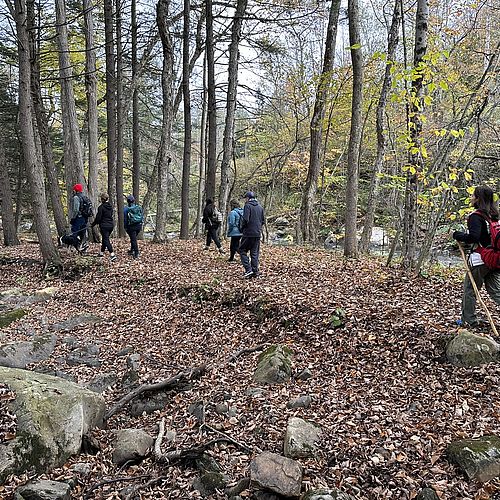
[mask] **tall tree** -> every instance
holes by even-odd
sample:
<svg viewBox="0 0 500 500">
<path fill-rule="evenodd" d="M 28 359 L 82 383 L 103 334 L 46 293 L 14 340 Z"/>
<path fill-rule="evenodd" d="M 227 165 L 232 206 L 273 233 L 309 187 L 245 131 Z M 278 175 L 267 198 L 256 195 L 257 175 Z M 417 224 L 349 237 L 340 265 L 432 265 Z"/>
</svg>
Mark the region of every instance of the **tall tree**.
<svg viewBox="0 0 500 500">
<path fill-rule="evenodd" d="M 4 245 L 9 246 L 19 245 L 20 243 L 17 234 L 15 220 L 11 187 L 5 150 L 2 137 L 0 134 L 0 197 L 1 205 L 2 225 Z"/>
<path fill-rule="evenodd" d="M 7 4 L 15 21 L 18 46 L 19 74 L 19 131 L 30 191 L 33 214 L 36 230 L 44 263 L 44 272 L 59 272 L 62 268 L 62 263 L 51 236 L 45 191 L 43 168 L 36 153 L 35 136 L 33 128 L 34 118 L 32 114 L 31 89 L 31 69 L 29 49 L 29 42 L 26 0 L 14 0 L 14 7 L 9 0 Z"/>
<path fill-rule="evenodd" d="M 64 0 L 55 0 L 56 18 L 56 26 L 59 54 L 59 67 L 61 91 L 61 106 L 63 127 L 64 145 L 64 158 L 68 198 L 69 200 L 72 187 L 76 182 L 85 185 L 84 172 L 83 154 L 76 109 L 73 85 L 73 74 L 68 37 L 68 26 L 66 14 L 66 9 Z"/>
<path fill-rule="evenodd" d="M 242 31 L 242 27 L 247 5 L 247 0 L 237 0 L 236 8 L 232 25 L 231 36 L 231 41 L 229 47 L 228 78 L 228 86 L 226 102 L 226 111 L 221 168 L 220 174 L 221 178 L 219 194 L 219 208 L 225 218 L 228 199 L 229 189 L 229 168 L 233 157 L 234 151 L 235 115 L 237 100 L 238 76 L 238 69 L 240 52 L 239 47 Z"/>
<path fill-rule="evenodd" d="M 395 0 L 391 25 L 388 35 L 388 43 L 387 56 L 384 76 L 376 111 L 377 154 L 371 178 L 364 224 L 360 245 L 361 251 L 367 252 L 369 247 L 374 221 L 375 205 L 378 197 L 379 175 L 382 169 L 387 143 L 385 120 L 385 115 L 388 96 L 392 81 L 391 69 L 394 63 L 399 39 L 399 29 L 401 21 L 402 11 L 401 0 Z"/>
<path fill-rule="evenodd" d="M 216 190 L 217 151 L 217 108 L 215 82 L 215 68 L 214 45 L 213 22 L 213 4 L 212 0 L 206 0 L 206 43 L 207 65 L 207 93 L 208 97 L 207 114 L 208 129 L 207 140 L 208 151 L 207 154 L 207 163 L 205 189 L 205 199 L 214 199 Z"/>
<path fill-rule="evenodd" d="M 140 141 L 139 118 L 139 91 L 136 85 L 132 95 L 132 176 L 133 194 L 135 199 L 139 204 L 140 196 Z M 138 62 L 137 41 L 138 30 L 137 19 L 137 0 L 131 0 L 131 50 L 132 80 L 134 81 L 138 78 L 139 68 Z"/>
<path fill-rule="evenodd" d="M 345 236 L 344 256 L 349 257 L 358 257 L 357 230 L 358 185 L 359 167 L 359 159 L 362 125 L 362 96 L 363 74 L 363 62 L 361 45 L 359 5 L 358 0 L 348 0 L 349 39 L 352 64 L 353 80 L 351 115 L 351 122 L 348 151 L 348 157 L 346 191 Z"/>
<path fill-rule="evenodd" d="M 165 242 L 167 238 L 166 230 L 167 214 L 168 178 L 171 158 L 171 132 L 173 120 L 173 97 L 174 55 L 171 35 L 169 30 L 170 18 L 170 0 L 158 0 L 157 7 L 157 23 L 162 45 L 163 63 L 161 80 L 162 84 L 162 127 L 158 157 L 157 207 L 156 224 L 154 239 L 155 242 Z"/>
<path fill-rule="evenodd" d="M 189 235 L 189 199 L 190 177 L 191 151 L 191 142 L 192 138 L 191 127 L 191 109 L 189 80 L 190 74 L 189 40 L 190 30 L 190 13 L 191 9 L 190 0 L 184 0 L 184 8 L 183 17 L 184 21 L 183 28 L 183 72 L 182 81 L 184 112 L 184 137 L 183 158 L 182 177 L 181 200 L 181 218 L 180 239 L 187 239 Z"/>
<path fill-rule="evenodd" d="M 323 154 L 323 135 L 327 96 L 334 62 L 338 20 L 341 0 L 332 0 L 329 13 L 322 72 L 317 87 L 313 114 L 310 125 L 310 152 L 308 174 L 302 200 L 300 219 L 303 242 L 316 240 L 316 233 L 313 219 L 313 215 L 318 179 L 321 167 L 321 161 Z"/>
<path fill-rule="evenodd" d="M 406 177 L 404 213 L 403 267 L 407 269 L 415 269 L 417 259 L 417 240 L 418 206 L 417 202 L 419 189 L 419 177 L 422 171 L 423 159 L 421 152 L 421 140 L 422 122 L 421 115 L 423 108 L 423 80 L 425 67 L 423 59 L 427 51 L 427 45 L 429 14 L 428 0 L 417 0 L 415 35 L 412 84 L 410 94 L 410 109 L 408 126 L 409 144 L 409 166 Z"/>
</svg>

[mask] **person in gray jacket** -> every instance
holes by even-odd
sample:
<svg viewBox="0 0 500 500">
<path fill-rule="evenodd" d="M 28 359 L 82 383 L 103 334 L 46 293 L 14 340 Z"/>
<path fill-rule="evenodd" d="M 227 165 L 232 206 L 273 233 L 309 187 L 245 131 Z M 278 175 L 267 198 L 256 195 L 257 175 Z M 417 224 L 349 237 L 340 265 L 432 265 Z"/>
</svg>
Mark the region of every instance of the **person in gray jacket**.
<svg viewBox="0 0 500 500">
<path fill-rule="evenodd" d="M 238 250 L 240 258 L 245 270 L 244 277 L 248 279 L 257 277 L 259 273 L 259 264 L 260 242 L 262 227 L 265 222 L 264 212 L 263 208 L 256 199 L 255 194 L 251 191 L 247 191 L 244 196 L 246 202 L 243 211 L 241 222 L 242 235 L 240 241 L 240 245 Z M 250 260 L 247 254 L 250 252 Z"/>
</svg>

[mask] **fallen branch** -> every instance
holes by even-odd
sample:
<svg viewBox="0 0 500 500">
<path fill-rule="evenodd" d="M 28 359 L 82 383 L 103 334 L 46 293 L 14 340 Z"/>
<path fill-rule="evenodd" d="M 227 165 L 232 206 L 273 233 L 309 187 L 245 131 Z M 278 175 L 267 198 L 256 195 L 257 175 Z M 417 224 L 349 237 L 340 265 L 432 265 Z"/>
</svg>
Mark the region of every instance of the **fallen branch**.
<svg viewBox="0 0 500 500">
<path fill-rule="evenodd" d="M 139 479 L 150 478 L 150 475 L 142 475 L 138 476 L 129 476 L 113 478 L 103 480 L 91 486 L 82 499 L 87 500 L 93 497 L 92 493 L 97 489 L 101 487 L 109 484 L 113 484 L 118 482 L 133 481 Z"/>
<path fill-rule="evenodd" d="M 231 355 L 228 359 L 228 363 L 230 363 L 234 361 L 239 357 L 245 354 L 253 353 L 254 352 L 261 351 L 266 347 L 264 343 L 260 345 L 250 348 L 246 348 L 242 349 Z"/>
<path fill-rule="evenodd" d="M 202 365 L 202 366 L 181 371 L 169 379 L 153 384 L 144 384 L 130 392 L 120 399 L 117 404 L 110 409 L 106 414 L 104 418 L 106 420 L 108 419 L 127 404 L 143 393 L 170 389 L 176 386 L 181 382 L 193 379 L 200 378 L 206 371 L 206 365 Z"/>
<path fill-rule="evenodd" d="M 200 427 L 200 431 L 205 427 L 208 431 L 216 433 L 223 437 L 224 440 L 234 445 L 238 448 L 249 453 L 253 453 L 255 451 L 262 453 L 261 449 L 257 447 L 252 448 L 244 443 L 238 441 L 231 437 L 227 434 L 221 431 L 220 431 L 209 425 L 204 423 Z"/>
<path fill-rule="evenodd" d="M 160 459 L 162 455 L 161 450 L 161 445 L 165 431 L 165 418 L 163 417 L 160 422 L 159 427 L 158 435 L 155 441 L 154 447 L 153 454 L 156 460 Z"/>
<path fill-rule="evenodd" d="M 205 452 L 215 444 L 222 442 L 229 441 L 226 437 L 219 438 L 213 439 L 199 446 L 191 448 L 180 450 L 173 450 L 166 453 L 158 456 L 155 455 L 155 459 L 160 463 L 167 464 L 180 460 L 195 460 L 201 458 Z"/>
<path fill-rule="evenodd" d="M 125 500 L 133 500 L 138 492 L 143 489 L 145 489 L 151 486 L 155 485 L 155 484 L 168 479 L 166 476 L 158 476 L 160 477 L 153 478 L 149 481 L 143 484 L 135 486 L 131 491 L 125 498 Z"/>
</svg>

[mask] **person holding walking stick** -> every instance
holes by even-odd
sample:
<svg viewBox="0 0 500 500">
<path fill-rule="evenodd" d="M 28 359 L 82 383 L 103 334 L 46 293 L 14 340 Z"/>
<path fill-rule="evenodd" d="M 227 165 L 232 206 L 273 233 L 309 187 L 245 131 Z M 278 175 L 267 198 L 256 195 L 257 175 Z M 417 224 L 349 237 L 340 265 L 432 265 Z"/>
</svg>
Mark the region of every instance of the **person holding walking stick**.
<svg viewBox="0 0 500 500">
<path fill-rule="evenodd" d="M 500 306 L 500 269 L 491 269 L 484 263 L 478 250 L 491 246 L 490 223 L 499 220 L 499 212 L 497 204 L 494 200 L 493 190 L 487 186 L 477 186 L 474 191 L 470 201 L 475 210 L 467 219 L 467 232 L 457 231 L 453 232 L 453 238 L 459 242 L 461 252 L 467 267 L 467 272 L 464 278 L 461 317 L 456 323 L 460 326 L 465 326 L 471 328 L 476 328 L 480 326 L 476 313 L 476 303 L 478 298 L 484 307 L 494 331 L 496 330 L 488 310 L 479 296 L 479 291 L 484 285 L 489 295 L 496 304 Z M 473 249 L 467 260 L 461 244 L 473 245 Z"/>
</svg>

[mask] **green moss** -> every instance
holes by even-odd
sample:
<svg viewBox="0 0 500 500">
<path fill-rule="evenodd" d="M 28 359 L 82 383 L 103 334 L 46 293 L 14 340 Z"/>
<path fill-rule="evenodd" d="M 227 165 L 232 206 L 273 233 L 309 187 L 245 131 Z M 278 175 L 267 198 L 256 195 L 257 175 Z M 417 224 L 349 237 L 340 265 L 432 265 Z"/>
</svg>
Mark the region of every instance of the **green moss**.
<svg viewBox="0 0 500 500">
<path fill-rule="evenodd" d="M 18 309 L 13 310 L 0 314 L 0 329 L 9 325 L 13 322 L 23 317 L 27 312 L 23 309 Z"/>
<path fill-rule="evenodd" d="M 36 435 L 21 431 L 16 435 L 16 443 L 14 447 L 14 455 L 16 458 L 16 468 L 20 471 L 33 469 L 38 472 L 43 472 L 46 470 L 47 462 L 47 457 L 51 455 L 51 450 L 46 447 L 40 437 Z"/>
</svg>

